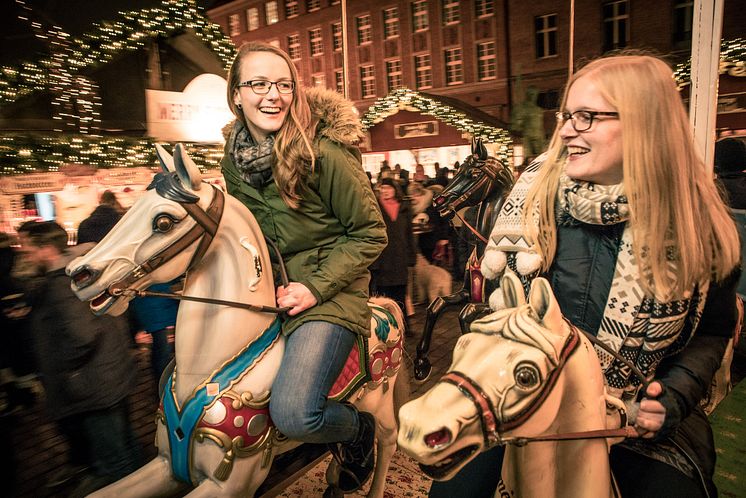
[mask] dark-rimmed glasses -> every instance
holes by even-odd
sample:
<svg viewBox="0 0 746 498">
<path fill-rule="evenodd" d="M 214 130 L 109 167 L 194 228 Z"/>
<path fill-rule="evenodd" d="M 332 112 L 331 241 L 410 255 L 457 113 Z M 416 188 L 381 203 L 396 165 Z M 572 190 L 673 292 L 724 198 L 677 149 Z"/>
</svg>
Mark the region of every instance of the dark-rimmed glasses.
<svg viewBox="0 0 746 498">
<path fill-rule="evenodd" d="M 260 95 L 265 95 L 270 92 L 272 85 L 275 85 L 280 94 L 290 94 L 294 92 L 295 82 L 289 80 L 277 81 L 276 82 L 265 80 L 250 80 L 238 84 L 238 87 L 250 87 L 255 94 Z"/>
<path fill-rule="evenodd" d="M 572 113 L 566 111 L 562 112 L 556 112 L 555 115 L 558 123 L 561 127 L 569 119 L 573 128 L 577 132 L 584 132 L 590 129 L 596 116 L 606 116 L 618 118 L 620 113 L 616 112 L 596 111 L 583 110 L 579 110 Z"/>
</svg>

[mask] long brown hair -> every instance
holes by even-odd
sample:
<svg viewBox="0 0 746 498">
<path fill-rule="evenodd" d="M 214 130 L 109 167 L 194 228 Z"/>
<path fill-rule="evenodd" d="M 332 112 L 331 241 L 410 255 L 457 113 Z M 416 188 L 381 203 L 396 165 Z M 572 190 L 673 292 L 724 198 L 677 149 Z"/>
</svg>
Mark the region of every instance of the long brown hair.
<svg viewBox="0 0 746 498">
<path fill-rule="evenodd" d="M 618 112 L 622 128 L 623 152 L 623 180 L 631 214 L 629 225 L 632 230 L 635 256 L 645 277 L 641 280 L 643 288 L 657 298 L 669 298 L 686 293 L 700 280 L 708 280 L 713 274 L 718 281 L 727 276 L 740 261 L 740 244 L 734 223 L 718 192 L 712 174 L 697 152 L 687 114 L 668 65 L 658 58 L 646 55 L 619 55 L 595 60 L 574 74 L 568 82 L 562 101 L 563 110 L 570 87 L 581 78 L 591 78 L 605 100 Z M 527 207 L 525 214 L 528 236 L 541 256 L 545 271 L 551 265 L 556 249 L 555 201 L 560 178 L 566 158 L 566 149 L 559 134 L 560 125 L 554 131 L 545 166 L 527 196 L 526 206 L 538 206 L 538 211 Z M 671 258 L 675 261 L 676 271 L 670 272 Z"/>
<path fill-rule="evenodd" d="M 312 117 L 304 89 L 299 85 L 298 73 L 294 63 L 284 51 L 272 45 L 259 42 L 248 42 L 241 46 L 231 65 L 228 75 L 227 97 L 229 108 L 239 121 L 246 126 L 247 124 L 242 110 L 238 108 L 235 102 L 235 96 L 239 89 L 241 69 L 241 62 L 252 52 L 267 52 L 275 54 L 284 59 L 288 66 L 295 86 L 293 98 L 288 115 L 276 135 L 273 151 L 273 176 L 284 202 L 294 210 L 299 206 L 306 179 L 313 170 L 315 163 L 315 154 L 312 144 L 317 123 Z"/>
</svg>

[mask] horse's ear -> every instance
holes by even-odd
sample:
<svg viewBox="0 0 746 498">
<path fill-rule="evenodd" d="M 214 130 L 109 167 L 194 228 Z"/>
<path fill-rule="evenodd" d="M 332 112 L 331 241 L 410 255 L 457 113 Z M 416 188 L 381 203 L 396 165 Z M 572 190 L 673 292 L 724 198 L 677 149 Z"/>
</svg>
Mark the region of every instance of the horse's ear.
<svg viewBox="0 0 746 498">
<path fill-rule="evenodd" d="M 538 277 L 533 280 L 528 299 L 530 305 L 546 328 L 557 331 L 563 330 L 562 323 L 563 320 L 561 311 L 548 281 L 542 277 Z"/>
<path fill-rule="evenodd" d="M 173 157 L 168 153 L 164 147 L 156 143 L 155 145 L 156 153 L 162 169 L 164 173 L 174 172 L 175 170 Z"/>
<path fill-rule="evenodd" d="M 199 190 L 202 180 L 201 174 L 198 167 L 191 158 L 190 158 L 181 144 L 176 144 L 174 151 L 174 164 L 177 174 L 183 185 L 187 186 L 193 190 Z"/>
<path fill-rule="evenodd" d="M 476 150 L 472 151 L 478 158 L 481 161 L 485 161 L 489 155 L 487 150 L 481 138 L 476 140 Z M 473 148 L 474 149 L 474 145 Z"/>
<path fill-rule="evenodd" d="M 506 270 L 502 276 L 500 285 L 503 295 L 505 308 L 514 308 L 526 304 L 526 301 L 521 281 L 512 271 Z"/>
</svg>

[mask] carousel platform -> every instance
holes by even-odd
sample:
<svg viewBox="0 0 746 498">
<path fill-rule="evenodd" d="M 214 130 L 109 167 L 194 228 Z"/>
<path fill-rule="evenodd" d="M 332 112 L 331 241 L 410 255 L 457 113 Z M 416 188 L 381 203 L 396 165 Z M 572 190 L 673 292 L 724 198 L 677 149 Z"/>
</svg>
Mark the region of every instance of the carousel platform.
<svg viewBox="0 0 746 498">
<path fill-rule="evenodd" d="M 39 402 L 2 421 L 3 444 L 12 444 L 15 451 L 15 465 L 3 465 L 3 490 L 0 495 L 16 498 L 68 497 L 72 488 L 72 483 L 53 484 L 67 469 L 67 448 L 64 439 L 56 432 L 54 424 L 49 422 L 43 410 L 43 402 Z M 746 382 L 740 382 L 746 375 L 746 343 L 734 358 L 733 373 L 735 388 L 712 415 L 718 455 L 716 481 L 721 497 L 746 497 L 746 424 Z M 141 445 L 144 462 L 155 457 L 154 436 L 154 415 L 157 404 L 155 384 L 149 369 L 149 351 L 141 344 L 136 354 L 138 369 L 138 386 L 131 399 L 131 413 L 134 429 Z M 459 335 L 458 330 L 457 311 L 449 311 L 442 316 L 436 326 L 429 357 L 433 366 L 433 373 L 425 384 L 412 384 L 412 397 L 425 393 L 450 365 L 451 352 Z M 415 462 L 398 451 L 394 456 L 387 479 L 386 498 L 408 497 L 413 498 L 426 497 L 431 482 L 420 473 Z M 303 476 L 283 490 L 275 490 L 264 496 L 297 497 L 321 497 L 325 488 L 324 474 L 329 458 L 322 455 L 312 464 L 305 467 Z M 417 306 L 415 315 L 410 317 L 411 329 L 406 341 L 406 350 L 413 355 L 423 327 L 425 310 L 424 306 Z M 11 494 L 6 484 L 15 480 L 15 492 Z M 405 363 L 413 379 L 411 357 Z"/>
</svg>

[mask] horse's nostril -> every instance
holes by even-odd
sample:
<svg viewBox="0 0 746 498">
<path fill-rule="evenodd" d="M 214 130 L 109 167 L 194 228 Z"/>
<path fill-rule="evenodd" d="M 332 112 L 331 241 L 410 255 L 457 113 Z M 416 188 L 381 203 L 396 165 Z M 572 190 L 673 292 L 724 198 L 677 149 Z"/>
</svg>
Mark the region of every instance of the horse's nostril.
<svg viewBox="0 0 746 498">
<path fill-rule="evenodd" d="M 84 267 L 72 273 L 71 277 L 75 285 L 79 288 L 89 285 L 95 280 L 95 274 L 89 267 Z"/>
<path fill-rule="evenodd" d="M 435 448 L 443 446 L 450 443 L 452 440 L 452 436 L 451 432 L 446 428 L 444 428 L 426 435 L 425 438 L 425 444 L 430 448 Z"/>
</svg>

